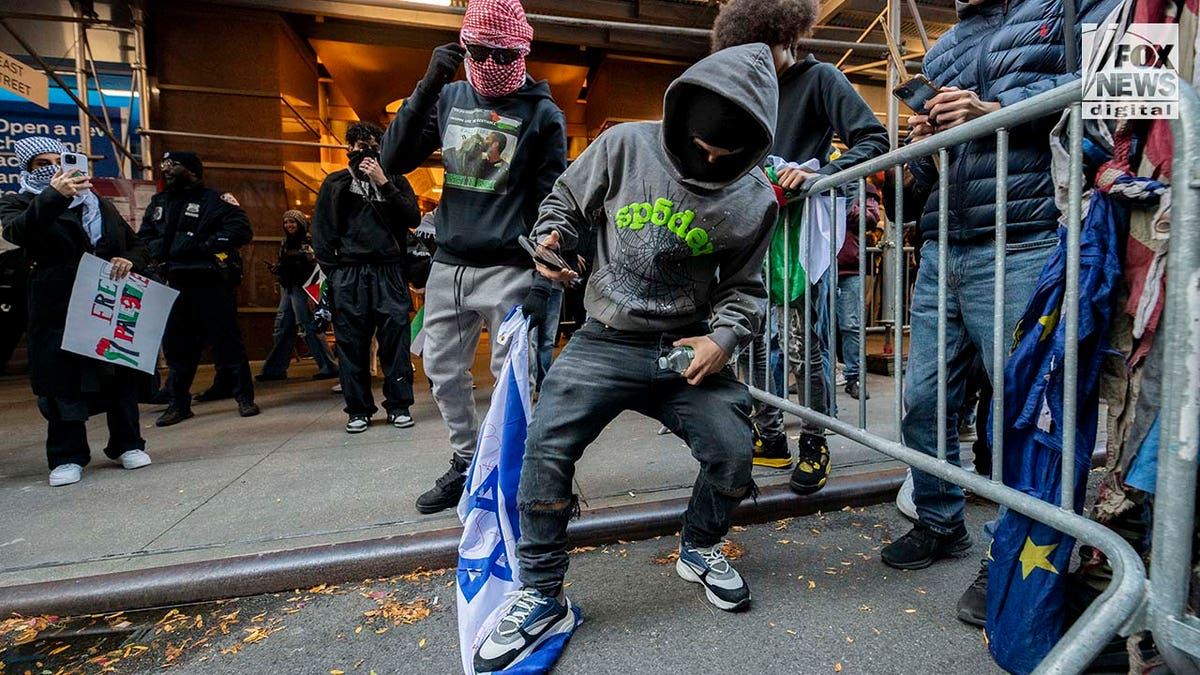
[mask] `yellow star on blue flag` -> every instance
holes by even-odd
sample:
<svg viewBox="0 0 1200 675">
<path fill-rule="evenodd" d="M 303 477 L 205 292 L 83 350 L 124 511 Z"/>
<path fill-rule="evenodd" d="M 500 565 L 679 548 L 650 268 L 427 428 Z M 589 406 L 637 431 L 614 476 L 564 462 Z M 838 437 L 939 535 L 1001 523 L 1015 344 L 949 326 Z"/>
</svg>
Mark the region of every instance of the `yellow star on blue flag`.
<svg viewBox="0 0 1200 675">
<path fill-rule="evenodd" d="M 1027 579 L 1034 569 L 1042 569 L 1057 575 L 1058 571 L 1050 561 L 1049 557 L 1058 546 L 1058 543 L 1043 545 L 1038 545 L 1033 542 L 1032 538 L 1027 536 L 1019 558 L 1022 568 L 1022 579 Z"/>
</svg>

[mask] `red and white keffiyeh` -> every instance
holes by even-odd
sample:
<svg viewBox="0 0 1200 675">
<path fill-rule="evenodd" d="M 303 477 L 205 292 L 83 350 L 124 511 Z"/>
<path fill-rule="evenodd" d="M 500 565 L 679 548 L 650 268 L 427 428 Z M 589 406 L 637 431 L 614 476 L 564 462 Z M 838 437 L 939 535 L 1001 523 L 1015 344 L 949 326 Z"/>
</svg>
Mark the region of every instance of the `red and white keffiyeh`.
<svg viewBox="0 0 1200 675">
<path fill-rule="evenodd" d="M 529 52 L 533 36 L 533 29 L 527 19 L 519 0 L 470 0 L 460 34 L 460 41 L 463 45 L 476 44 L 494 48 L 517 50 L 521 56 L 511 64 L 499 65 L 491 58 L 479 63 L 468 56 L 465 62 L 468 81 L 482 95 L 488 97 L 501 97 L 511 94 L 523 85 L 526 73 L 526 56 Z"/>
</svg>

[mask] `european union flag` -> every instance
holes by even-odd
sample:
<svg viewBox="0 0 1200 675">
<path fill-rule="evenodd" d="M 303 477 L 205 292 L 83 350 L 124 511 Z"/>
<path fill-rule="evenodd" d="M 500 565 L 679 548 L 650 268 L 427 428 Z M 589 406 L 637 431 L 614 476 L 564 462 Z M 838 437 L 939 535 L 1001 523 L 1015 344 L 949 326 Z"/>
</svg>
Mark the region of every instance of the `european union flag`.
<svg viewBox="0 0 1200 675">
<path fill-rule="evenodd" d="M 506 603 L 506 594 L 521 589 L 517 565 L 516 544 L 520 535 L 517 495 L 531 409 L 529 374 L 529 324 L 518 306 L 512 310 L 494 335 L 499 342 L 511 341 L 501 375 L 493 392 L 490 407 L 480 431 L 475 454 L 468 471 L 463 496 L 456 511 L 464 527 L 459 548 L 457 608 L 460 645 L 464 674 L 473 675 L 473 652 L 500 620 L 497 615 Z M 512 675 L 532 675 L 548 672 L 553 666 L 574 629 L 582 621 L 579 609 L 571 606 L 577 620 L 570 629 L 545 641 L 536 649 L 502 672 Z"/>
<path fill-rule="evenodd" d="M 1060 504 L 1063 436 L 1068 431 L 1076 434 L 1076 454 L 1073 460 L 1076 474 L 1075 512 L 1081 512 L 1098 422 L 1098 376 L 1107 345 L 1115 291 L 1122 272 L 1118 249 L 1117 229 L 1129 222 L 1126 210 L 1106 194 L 1094 190 L 1087 216 L 1082 224 L 1078 346 L 1077 429 L 1063 430 L 1065 327 L 1061 322 L 1066 276 L 1066 231 L 1060 227 L 1058 248 L 1045 265 L 1036 290 L 1014 334 L 1014 348 L 1005 368 L 1005 426 L 1003 478 L 1007 485 L 1049 503 Z M 987 638 L 996 663 L 1012 673 L 1031 673 L 1063 634 L 1064 575 L 1067 571 L 1075 539 L 1015 512 L 1009 510 L 997 527 L 989 554 Z"/>
</svg>

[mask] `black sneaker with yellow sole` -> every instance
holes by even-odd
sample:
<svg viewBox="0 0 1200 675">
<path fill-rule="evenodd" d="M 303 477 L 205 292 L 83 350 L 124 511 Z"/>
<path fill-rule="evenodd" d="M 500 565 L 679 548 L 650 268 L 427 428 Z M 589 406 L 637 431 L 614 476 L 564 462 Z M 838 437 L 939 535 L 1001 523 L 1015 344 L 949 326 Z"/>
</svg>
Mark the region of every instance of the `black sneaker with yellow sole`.
<svg viewBox="0 0 1200 675">
<path fill-rule="evenodd" d="M 793 460 L 788 448 L 786 435 L 781 435 L 765 439 L 756 432 L 753 453 L 753 465 L 774 468 L 791 468 Z"/>
<path fill-rule="evenodd" d="M 797 463 L 789 482 L 790 489 L 798 494 L 805 495 L 812 494 L 822 489 L 826 484 L 830 471 L 830 454 L 824 435 L 803 432 L 798 441 Z"/>
</svg>

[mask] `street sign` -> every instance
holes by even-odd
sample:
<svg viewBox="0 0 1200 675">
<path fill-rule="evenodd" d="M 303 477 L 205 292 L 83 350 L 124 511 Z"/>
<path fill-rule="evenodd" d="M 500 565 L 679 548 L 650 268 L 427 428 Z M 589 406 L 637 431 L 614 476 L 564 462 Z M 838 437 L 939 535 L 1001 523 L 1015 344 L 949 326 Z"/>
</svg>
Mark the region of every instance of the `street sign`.
<svg viewBox="0 0 1200 675">
<path fill-rule="evenodd" d="M 44 108 L 49 108 L 49 92 L 47 76 L 24 63 L 0 51 L 0 87 L 26 99 Z"/>
</svg>

